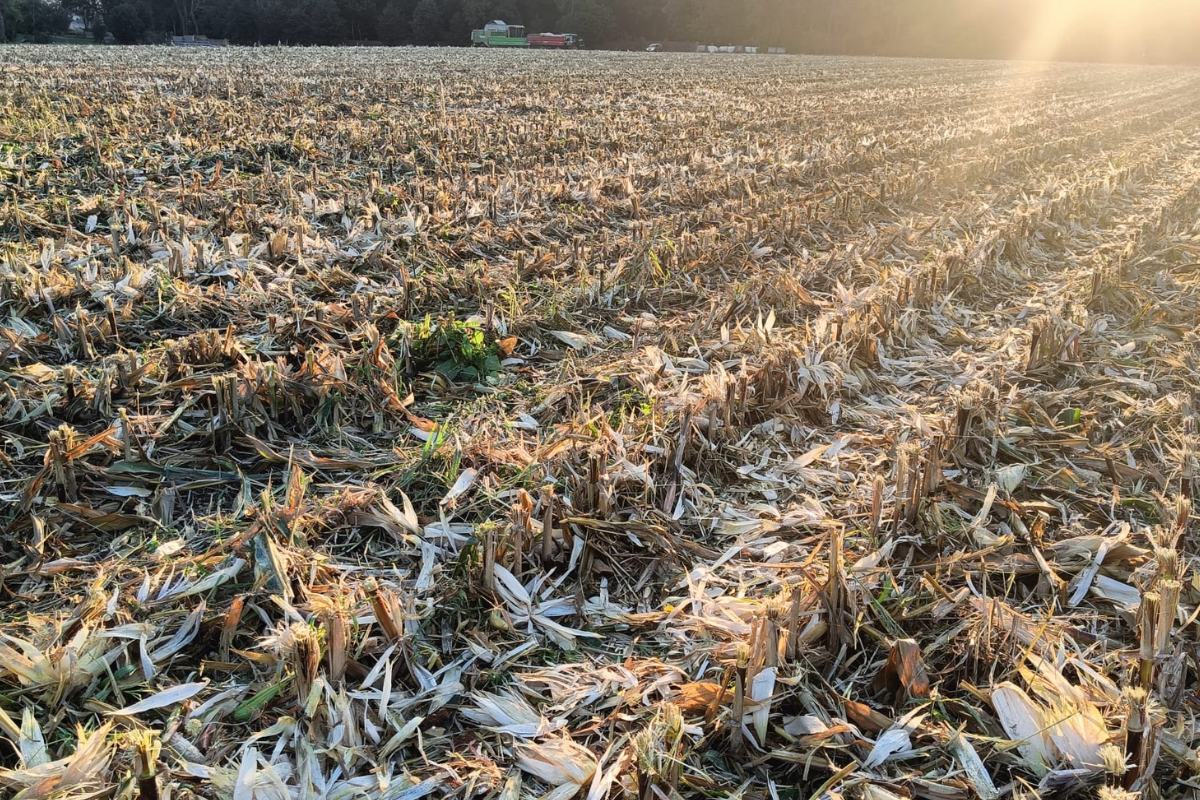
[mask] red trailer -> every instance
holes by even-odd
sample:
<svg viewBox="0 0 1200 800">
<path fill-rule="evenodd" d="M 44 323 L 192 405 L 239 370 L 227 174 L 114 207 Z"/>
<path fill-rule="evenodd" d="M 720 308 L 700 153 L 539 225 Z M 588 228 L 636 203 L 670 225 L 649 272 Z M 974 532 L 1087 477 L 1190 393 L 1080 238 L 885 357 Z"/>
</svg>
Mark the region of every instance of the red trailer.
<svg viewBox="0 0 1200 800">
<path fill-rule="evenodd" d="M 528 47 L 533 48 L 574 49 L 580 47 L 579 37 L 575 34 L 540 33 L 527 35 Z"/>
</svg>

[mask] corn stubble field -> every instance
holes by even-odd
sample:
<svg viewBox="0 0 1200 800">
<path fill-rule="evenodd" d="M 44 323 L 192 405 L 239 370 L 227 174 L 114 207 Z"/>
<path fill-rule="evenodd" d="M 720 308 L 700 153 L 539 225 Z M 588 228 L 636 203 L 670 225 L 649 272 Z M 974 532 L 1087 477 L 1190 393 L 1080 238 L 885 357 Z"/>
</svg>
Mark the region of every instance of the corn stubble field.
<svg viewBox="0 0 1200 800">
<path fill-rule="evenodd" d="M 415 50 L 224 50 L 0 48 L 0 696 L 0 793 L 9 798 L 340 798 L 929 798 L 1188 796 L 1200 784 L 1196 684 L 1196 326 L 1200 303 L 1200 72 L 1180 69 L 969 62 Z"/>
</svg>

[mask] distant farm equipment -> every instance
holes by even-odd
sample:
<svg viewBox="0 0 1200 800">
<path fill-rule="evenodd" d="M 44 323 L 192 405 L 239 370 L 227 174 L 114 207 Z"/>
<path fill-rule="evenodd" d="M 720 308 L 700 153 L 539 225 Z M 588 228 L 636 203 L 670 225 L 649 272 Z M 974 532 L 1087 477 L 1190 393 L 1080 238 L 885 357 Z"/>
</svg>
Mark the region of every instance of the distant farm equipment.
<svg viewBox="0 0 1200 800">
<path fill-rule="evenodd" d="M 694 41 L 680 41 L 666 40 L 652 42 L 645 45 L 644 50 L 651 53 L 686 52 L 763 55 L 767 54 L 774 55 L 787 54 L 786 48 L 775 46 L 749 45 L 711 44 Z M 631 47 L 642 48 L 640 43 L 630 42 Z"/>
<path fill-rule="evenodd" d="M 756 46 L 700 44 L 696 46 L 696 52 L 703 53 L 732 53 L 755 54 L 764 53 L 774 55 L 779 55 L 786 54 L 786 48 L 780 47 L 770 47 L 764 48 Z"/>
<path fill-rule="evenodd" d="M 227 39 L 211 39 L 205 36 L 199 35 L 187 35 L 183 36 L 171 36 L 170 45 L 174 47 L 203 47 L 207 48 L 224 47 L 228 45 Z"/>
<path fill-rule="evenodd" d="M 542 34 L 530 34 L 527 38 L 529 47 L 543 49 L 578 49 L 581 45 L 579 37 L 575 34 L 540 33 Z"/>
<path fill-rule="evenodd" d="M 474 46 L 493 47 L 512 47 L 523 48 L 528 47 L 524 26 L 516 25 L 509 25 L 499 19 L 486 23 L 483 29 L 472 31 L 471 39 Z"/>
<path fill-rule="evenodd" d="M 582 47 L 582 40 L 578 35 L 571 33 L 543 33 L 527 35 L 523 25 L 510 25 L 501 20 L 493 20 L 480 29 L 472 31 L 471 38 L 472 45 L 478 47 L 494 47 L 552 49 L 577 49 Z"/>
</svg>

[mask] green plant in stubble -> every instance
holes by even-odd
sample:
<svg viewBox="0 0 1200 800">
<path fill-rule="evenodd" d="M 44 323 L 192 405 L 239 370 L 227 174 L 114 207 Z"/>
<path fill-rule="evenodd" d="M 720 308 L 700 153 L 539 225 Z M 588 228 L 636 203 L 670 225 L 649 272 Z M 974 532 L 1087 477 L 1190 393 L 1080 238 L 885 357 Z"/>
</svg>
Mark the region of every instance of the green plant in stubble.
<svg viewBox="0 0 1200 800">
<path fill-rule="evenodd" d="M 501 368 L 500 350 L 494 342 L 489 342 L 481 325 L 477 322 L 448 319 L 435 321 L 428 315 L 411 330 L 411 353 L 419 366 L 431 366 L 450 380 L 483 381 L 499 372 Z"/>
</svg>

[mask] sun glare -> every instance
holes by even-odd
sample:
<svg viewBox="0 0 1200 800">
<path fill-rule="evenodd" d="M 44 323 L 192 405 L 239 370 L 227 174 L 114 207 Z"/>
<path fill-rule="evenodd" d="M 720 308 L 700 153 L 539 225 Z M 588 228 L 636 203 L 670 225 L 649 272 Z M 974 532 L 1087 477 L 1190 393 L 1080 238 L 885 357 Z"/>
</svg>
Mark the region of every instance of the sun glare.
<svg viewBox="0 0 1200 800">
<path fill-rule="evenodd" d="M 1195 5 L 1177 0 L 1047 0 L 1027 19 L 1027 32 L 1014 57 L 1025 60 L 1073 59 L 1086 52 L 1113 61 L 1153 60 L 1156 41 L 1160 43 L 1187 18 L 1196 15 Z"/>
</svg>

